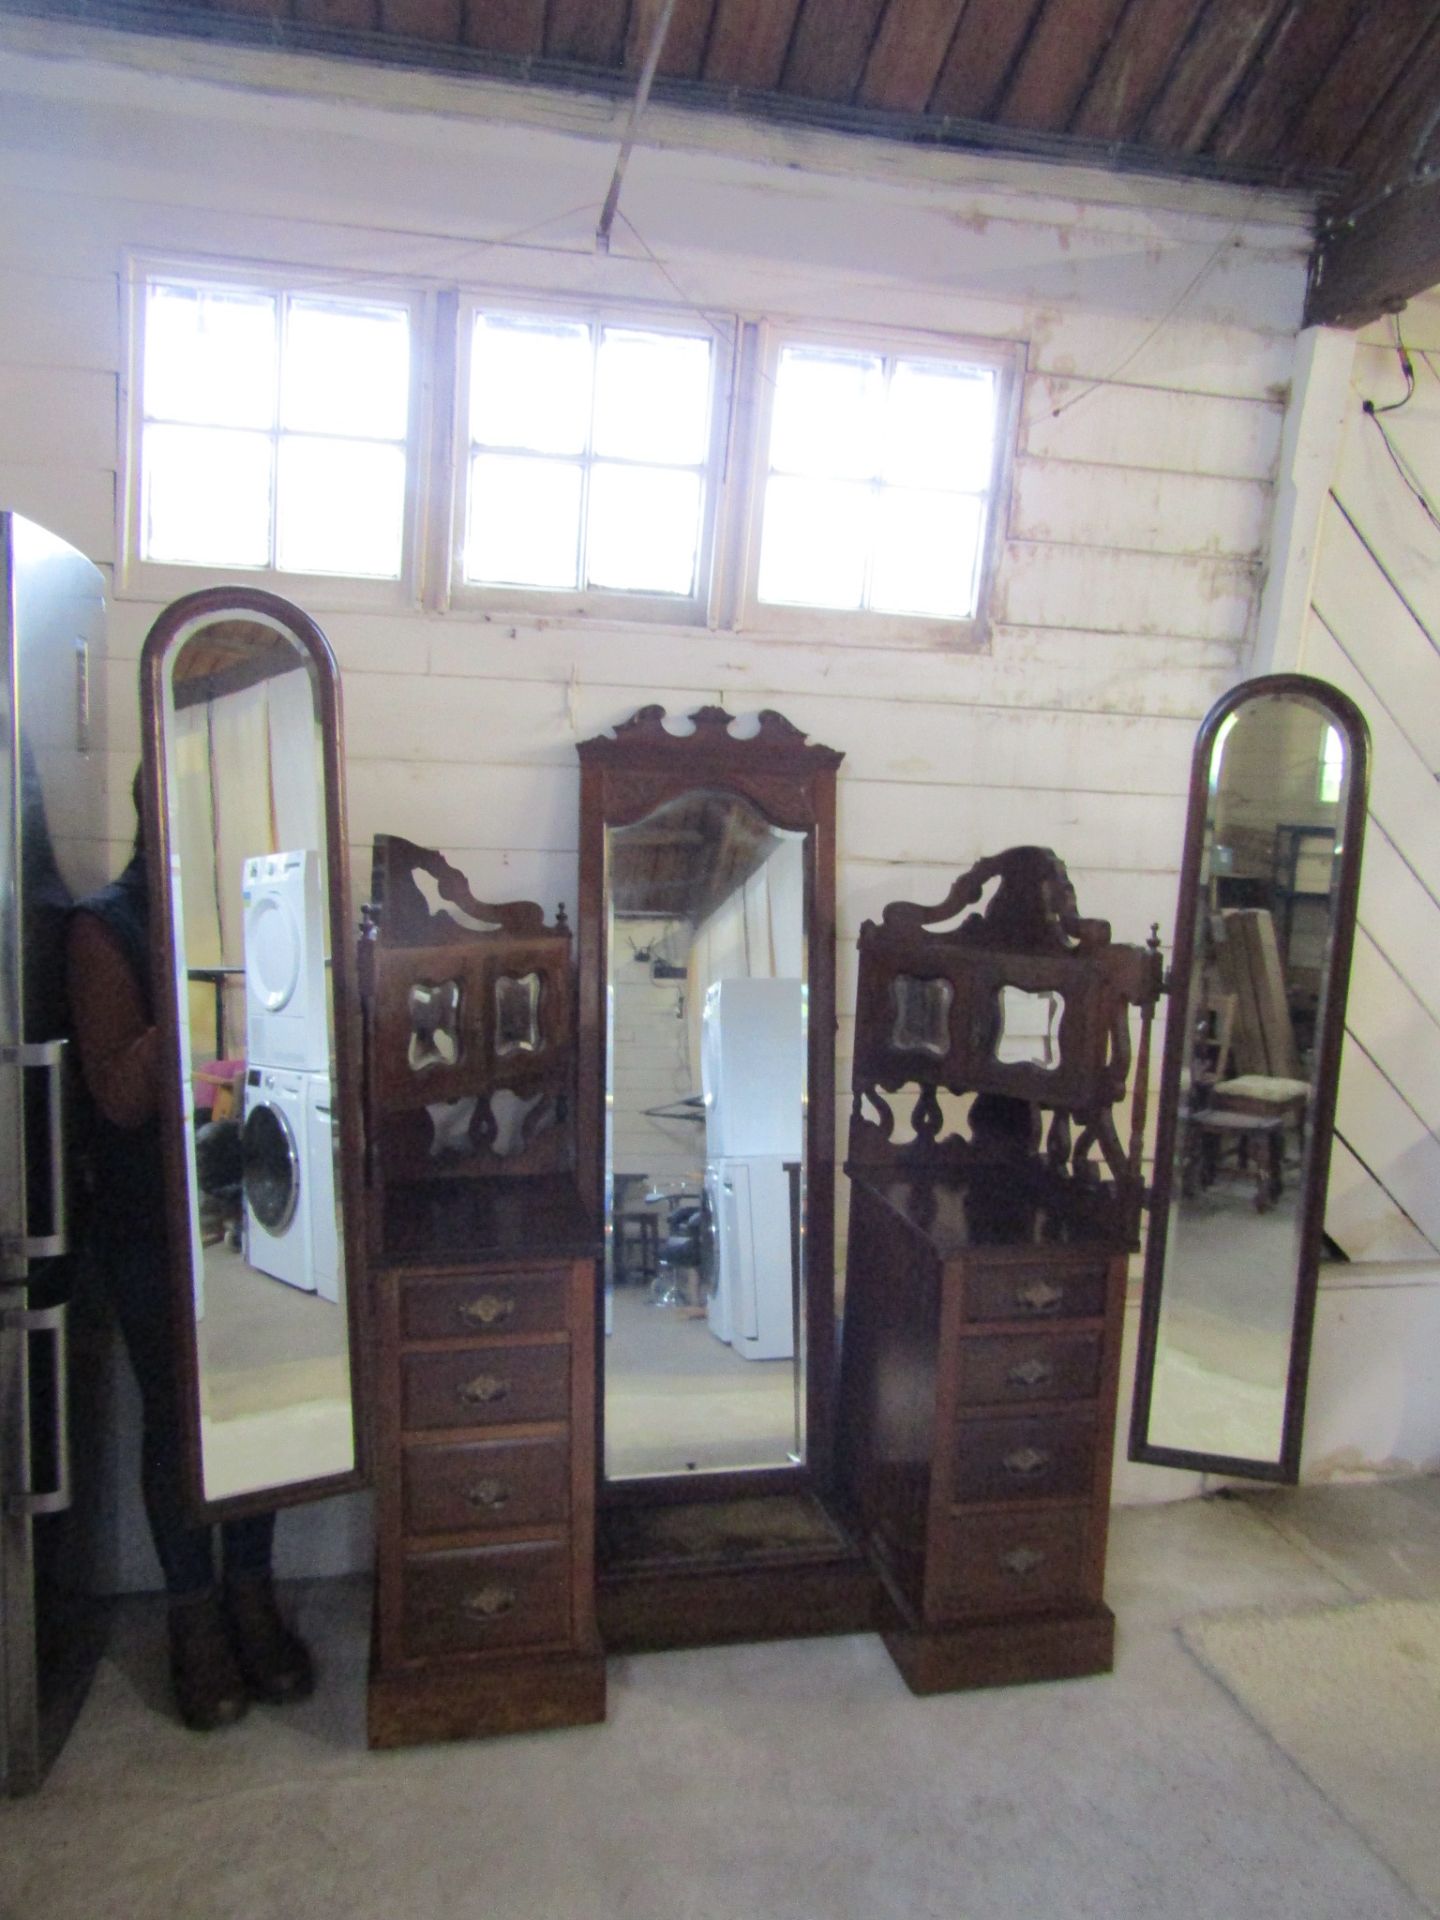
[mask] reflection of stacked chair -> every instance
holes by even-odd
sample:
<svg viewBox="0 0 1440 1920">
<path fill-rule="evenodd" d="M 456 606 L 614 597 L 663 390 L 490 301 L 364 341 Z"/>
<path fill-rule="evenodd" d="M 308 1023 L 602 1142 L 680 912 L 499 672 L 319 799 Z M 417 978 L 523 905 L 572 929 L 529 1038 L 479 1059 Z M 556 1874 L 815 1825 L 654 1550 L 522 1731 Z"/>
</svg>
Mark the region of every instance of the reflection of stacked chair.
<svg viewBox="0 0 1440 1920">
<path fill-rule="evenodd" d="M 1282 1197 L 1287 1135 L 1303 1145 L 1310 1086 L 1301 1073 L 1272 918 L 1266 909 L 1238 909 L 1223 912 L 1212 923 L 1214 992 L 1208 1013 L 1213 1058 L 1197 1068 L 1197 1106 L 1190 1119 L 1196 1155 L 1187 1171 L 1187 1185 L 1208 1184 L 1227 1170 L 1255 1183 L 1255 1206 L 1262 1211 Z"/>
<path fill-rule="evenodd" d="M 335 1219 L 333 1127 L 324 944 L 324 914 L 318 853 L 301 851 L 257 856 L 245 861 L 243 890 L 247 1042 L 243 1158 L 247 1259 L 252 1267 L 291 1285 L 337 1301 L 340 1289 L 339 1243 Z"/>
</svg>

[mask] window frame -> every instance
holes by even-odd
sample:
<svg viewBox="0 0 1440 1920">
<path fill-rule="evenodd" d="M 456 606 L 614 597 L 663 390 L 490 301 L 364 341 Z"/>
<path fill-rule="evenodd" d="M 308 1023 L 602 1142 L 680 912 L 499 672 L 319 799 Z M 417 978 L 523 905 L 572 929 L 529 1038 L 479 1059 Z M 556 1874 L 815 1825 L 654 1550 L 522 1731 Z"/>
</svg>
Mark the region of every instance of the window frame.
<svg viewBox="0 0 1440 1920">
<path fill-rule="evenodd" d="M 991 598 L 1008 530 L 1013 472 L 1026 365 L 1025 343 L 912 330 L 806 322 L 802 317 L 772 315 L 755 321 L 752 423 L 738 505 L 740 524 L 733 542 L 736 553 L 734 627 L 758 636 L 854 645 L 980 651 L 988 647 L 991 625 Z M 981 543 L 975 613 L 965 619 L 867 609 L 831 608 L 762 601 L 757 591 L 772 421 L 781 351 L 794 346 L 827 348 L 992 368 L 997 378 L 996 423 L 990 475 L 984 494 L 985 523 Z"/>
<path fill-rule="evenodd" d="M 453 611 L 691 627 L 711 625 L 719 589 L 728 501 L 728 453 L 736 390 L 738 321 L 727 313 L 724 325 L 691 309 L 659 304 L 487 289 L 460 292 L 452 337 L 454 375 L 449 419 L 449 554 L 443 572 L 447 604 Z M 694 592 L 686 596 L 586 586 L 552 588 L 475 582 L 465 579 L 465 540 L 468 516 L 471 443 L 469 429 L 473 342 L 476 317 L 484 312 L 689 336 L 708 335 L 712 349 L 709 436 L 702 472 L 702 503 Z M 587 448 L 587 464 L 596 456 Z"/>
<path fill-rule="evenodd" d="M 433 489 L 428 367 L 433 365 L 438 342 L 434 294 L 412 283 L 321 268 L 136 252 L 124 256 L 123 273 L 125 336 L 120 396 L 123 472 L 117 488 L 117 540 L 114 590 L 117 598 L 167 602 L 219 578 L 272 588 L 321 610 L 398 610 L 419 604 L 423 582 L 428 501 Z M 410 352 L 405 487 L 399 576 L 391 578 L 285 570 L 271 562 L 258 568 L 227 561 L 153 561 L 142 556 L 145 326 L 148 288 L 158 282 L 275 296 L 311 297 L 402 308 L 410 315 Z"/>
</svg>

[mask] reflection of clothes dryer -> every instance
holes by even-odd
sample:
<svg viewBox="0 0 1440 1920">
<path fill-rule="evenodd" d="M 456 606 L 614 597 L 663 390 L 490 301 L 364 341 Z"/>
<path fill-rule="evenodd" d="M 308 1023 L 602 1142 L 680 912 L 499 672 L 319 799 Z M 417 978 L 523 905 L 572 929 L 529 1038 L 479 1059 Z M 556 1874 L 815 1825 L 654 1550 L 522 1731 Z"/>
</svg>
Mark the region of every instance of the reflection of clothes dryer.
<svg viewBox="0 0 1440 1920">
<path fill-rule="evenodd" d="M 247 1072 L 242 1149 L 247 1261 L 256 1270 L 332 1301 L 339 1299 L 341 1276 L 340 1247 L 336 1215 L 333 1131 L 329 1075 L 297 1073 L 277 1068 L 252 1067 Z"/>
<path fill-rule="evenodd" d="M 324 924 L 319 853 L 312 850 L 259 855 L 244 861 L 243 878 L 247 1056 L 249 1065 L 327 1071 L 329 1063 Z"/>
</svg>

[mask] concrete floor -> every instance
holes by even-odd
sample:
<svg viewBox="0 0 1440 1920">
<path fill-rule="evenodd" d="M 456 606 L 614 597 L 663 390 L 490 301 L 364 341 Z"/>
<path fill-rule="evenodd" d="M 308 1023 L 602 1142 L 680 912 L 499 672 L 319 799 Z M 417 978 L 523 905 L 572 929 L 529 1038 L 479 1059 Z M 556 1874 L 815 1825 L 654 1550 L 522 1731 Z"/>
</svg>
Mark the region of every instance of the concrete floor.
<svg viewBox="0 0 1440 1920">
<path fill-rule="evenodd" d="M 316 1582 L 293 1596 L 324 1668 L 317 1698 L 297 1709 L 254 1711 L 242 1726 L 212 1737 L 186 1734 L 167 1711 L 156 1602 L 130 1603 L 78 1729 L 42 1795 L 0 1810 L 0 1917 L 26 1920 L 611 1920 L 1173 1920 L 1422 1920 L 1427 1912 L 1367 1841 L 1184 1649 L 1175 1627 L 1200 1614 L 1254 1606 L 1288 1609 L 1370 1597 L 1440 1597 L 1440 1480 L 1213 1499 L 1116 1513 L 1108 1593 L 1121 1623 L 1116 1672 L 1102 1679 L 916 1701 L 905 1690 L 877 1639 L 858 1637 L 615 1659 L 606 1727 L 373 1756 L 362 1744 L 368 1596 L 364 1581 Z"/>
</svg>

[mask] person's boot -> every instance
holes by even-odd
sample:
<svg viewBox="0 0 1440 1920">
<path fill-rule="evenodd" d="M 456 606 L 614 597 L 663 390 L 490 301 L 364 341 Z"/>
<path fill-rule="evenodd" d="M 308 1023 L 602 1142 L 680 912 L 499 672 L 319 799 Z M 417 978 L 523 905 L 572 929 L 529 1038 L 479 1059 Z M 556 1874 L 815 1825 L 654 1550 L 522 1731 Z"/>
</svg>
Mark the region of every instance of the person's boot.
<svg viewBox="0 0 1440 1920">
<path fill-rule="evenodd" d="M 183 1724 L 194 1731 L 210 1731 L 237 1722 L 248 1711 L 249 1699 L 226 1620 L 216 1592 L 210 1590 L 171 1601 L 169 1613 L 170 1671 L 175 1702 Z"/>
<path fill-rule="evenodd" d="M 314 1691 L 315 1677 L 312 1659 L 303 1641 L 285 1623 L 278 1610 L 272 1579 L 267 1575 L 250 1575 L 226 1579 L 224 1594 L 225 1613 L 229 1621 L 239 1669 L 251 1698 L 274 1705 L 304 1699 Z"/>
</svg>

